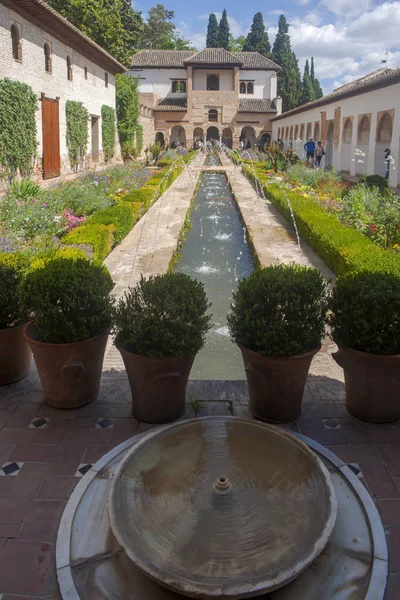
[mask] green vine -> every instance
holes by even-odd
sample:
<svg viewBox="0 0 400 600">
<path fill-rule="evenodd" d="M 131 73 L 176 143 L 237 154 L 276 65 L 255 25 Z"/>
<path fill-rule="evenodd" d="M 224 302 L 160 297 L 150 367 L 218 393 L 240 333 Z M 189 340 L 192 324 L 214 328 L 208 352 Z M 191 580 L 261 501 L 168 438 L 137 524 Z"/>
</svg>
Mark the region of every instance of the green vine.
<svg viewBox="0 0 400 600">
<path fill-rule="evenodd" d="M 107 162 L 114 156 L 115 146 L 115 110 L 111 107 L 106 105 L 102 105 L 101 109 L 102 127 L 102 145 L 104 153 L 105 161 Z"/>
<path fill-rule="evenodd" d="M 136 130 L 136 146 L 137 154 L 140 155 L 142 151 L 143 147 L 143 129 L 142 125 L 138 124 Z"/>
<path fill-rule="evenodd" d="M 77 169 L 78 165 L 84 158 L 86 154 L 88 142 L 88 121 L 89 115 L 87 110 L 81 102 L 79 102 L 68 100 L 66 103 L 66 121 L 67 125 L 66 138 L 66 142 L 69 153 L 69 158 L 72 169 Z"/>
<path fill-rule="evenodd" d="M 0 80 L 0 170 L 2 177 L 6 176 L 12 181 L 19 172 L 23 176 L 29 176 L 33 168 L 37 145 L 35 112 L 38 108 L 37 96 L 29 85 L 6 78 Z"/>
<path fill-rule="evenodd" d="M 121 151 L 124 157 L 138 154 L 134 145 L 135 136 L 137 133 L 139 122 L 138 80 L 129 76 L 117 74 L 116 79 L 116 100 L 117 122 L 119 138 L 121 146 Z"/>
</svg>

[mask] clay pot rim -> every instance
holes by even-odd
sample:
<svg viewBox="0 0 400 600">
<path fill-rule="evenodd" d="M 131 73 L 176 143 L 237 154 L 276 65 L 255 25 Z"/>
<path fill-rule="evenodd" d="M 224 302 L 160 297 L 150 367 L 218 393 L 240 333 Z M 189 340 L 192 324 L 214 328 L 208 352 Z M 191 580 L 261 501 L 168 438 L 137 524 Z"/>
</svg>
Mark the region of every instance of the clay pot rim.
<svg viewBox="0 0 400 600">
<path fill-rule="evenodd" d="M 71 342 L 67 343 L 61 343 L 43 342 L 35 339 L 29 336 L 29 332 L 34 326 L 34 322 L 29 323 L 24 332 L 24 336 L 30 344 L 33 344 L 38 346 L 42 346 L 58 348 L 62 347 L 67 348 L 79 344 L 83 345 L 105 336 L 107 334 L 108 336 L 111 330 L 111 326 L 102 331 L 101 333 L 91 337 L 84 340 Z"/>
<path fill-rule="evenodd" d="M 118 340 L 119 333 L 114 340 L 114 344 L 117 349 L 121 352 L 122 351 L 130 355 L 138 358 L 144 361 L 154 361 L 177 360 L 190 360 L 194 359 L 197 355 L 191 356 L 168 356 L 160 358 L 149 357 L 135 353 L 125 349 Z"/>
<path fill-rule="evenodd" d="M 264 355 L 259 352 L 250 349 L 237 343 L 237 345 L 240 349 L 254 354 L 258 356 L 266 359 L 283 360 L 294 360 L 306 357 L 312 355 L 314 355 L 321 350 L 321 344 L 316 348 L 312 350 L 302 354 L 292 355 Z"/>
<path fill-rule="evenodd" d="M 32 321 L 28 321 L 24 323 L 16 326 L 13 326 L 4 328 L 0 328 L 0 333 L 3 332 L 8 331 L 15 330 L 27 327 L 31 322 Z"/>
<path fill-rule="evenodd" d="M 371 353 L 359 350 L 354 349 L 341 344 L 336 341 L 335 342 L 338 347 L 339 351 L 341 350 L 356 354 L 362 357 L 367 357 L 380 359 L 387 360 L 396 360 L 396 359 L 400 360 L 400 354 L 381 354 Z"/>
</svg>

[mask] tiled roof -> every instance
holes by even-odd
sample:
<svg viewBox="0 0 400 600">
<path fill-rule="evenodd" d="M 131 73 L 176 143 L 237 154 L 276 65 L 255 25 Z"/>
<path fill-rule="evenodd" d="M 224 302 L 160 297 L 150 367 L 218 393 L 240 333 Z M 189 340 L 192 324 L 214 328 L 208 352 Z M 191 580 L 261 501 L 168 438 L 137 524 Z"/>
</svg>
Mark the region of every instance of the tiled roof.
<svg viewBox="0 0 400 600">
<path fill-rule="evenodd" d="M 400 83 L 400 69 L 396 69 L 382 68 L 336 89 L 330 93 L 317 100 L 308 103 L 284 113 L 274 118 L 276 120 L 292 115 L 300 113 L 311 109 L 320 106 L 349 97 L 354 96 L 386 86 Z"/>
<path fill-rule="evenodd" d="M 132 67 L 146 67 L 185 68 L 184 62 L 183 61 L 193 55 L 193 51 L 179 50 L 142 50 L 132 57 Z"/>
<path fill-rule="evenodd" d="M 242 69 L 264 69 L 280 71 L 281 67 L 276 63 L 262 55 L 257 52 L 234 52 L 233 54 L 239 58 L 243 63 Z"/>
<path fill-rule="evenodd" d="M 187 65 L 206 64 L 227 64 L 233 66 L 238 66 L 243 69 L 262 69 L 280 71 L 281 67 L 269 59 L 256 52 L 230 52 L 220 48 L 207 48 L 199 52 L 171 50 L 142 50 L 132 57 L 132 68 L 186 68 Z"/>
<path fill-rule="evenodd" d="M 227 64 L 231 65 L 242 66 L 243 63 L 237 56 L 223 48 L 206 48 L 201 51 L 184 60 L 185 65 L 196 64 L 205 64 L 209 65 L 214 64 Z"/>
<path fill-rule="evenodd" d="M 254 113 L 263 112 L 261 113 L 270 112 L 277 112 L 276 106 L 275 106 L 274 102 L 268 99 L 241 99 L 239 102 L 239 112 L 256 112 Z"/>
<path fill-rule="evenodd" d="M 29 20 L 29 16 L 44 29 L 56 38 L 61 39 L 67 39 L 70 46 L 82 54 L 93 60 L 96 64 L 105 68 L 113 74 L 126 72 L 126 68 L 100 46 L 61 15 L 43 0 L 3 0 L 3 2 L 13 10 L 22 14 Z"/>
<path fill-rule="evenodd" d="M 156 105 L 153 110 L 158 111 L 156 110 L 169 111 L 182 111 L 187 109 L 187 105 L 186 98 L 179 99 L 175 98 L 164 98 L 157 101 Z"/>
</svg>

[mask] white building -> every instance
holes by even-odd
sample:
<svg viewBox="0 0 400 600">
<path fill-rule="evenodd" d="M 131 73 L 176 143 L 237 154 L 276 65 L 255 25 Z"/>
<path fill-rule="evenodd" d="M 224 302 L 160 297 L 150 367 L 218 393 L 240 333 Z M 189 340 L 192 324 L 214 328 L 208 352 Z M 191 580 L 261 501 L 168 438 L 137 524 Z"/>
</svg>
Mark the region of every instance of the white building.
<svg viewBox="0 0 400 600">
<path fill-rule="evenodd" d="M 103 104 L 115 108 L 115 74 L 124 72 L 125 68 L 114 58 L 60 15 L 42 0 L 0 0 L 0 78 L 8 78 L 29 84 L 38 97 L 41 106 L 37 113 L 38 156 L 35 174 L 46 179 L 71 173 L 66 142 L 66 125 L 65 104 L 67 99 L 82 102 L 90 115 L 88 125 L 88 163 L 103 163 L 101 120 L 101 108 Z"/>
<path fill-rule="evenodd" d="M 385 176 L 387 168 L 385 160 L 385 152 L 388 148 L 394 161 L 390 173 L 390 186 L 395 187 L 400 185 L 400 154 L 399 150 L 400 132 L 400 69 L 383 68 L 337 89 L 320 99 L 294 109 L 273 118 L 272 134 L 274 141 L 281 139 L 286 147 L 291 145 L 302 154 L 304 142 L 311 138 L 322 141 L 326 151 L 325 166 L 333 166 L 338 170 L 354 175 L 359 174 L 377 174 Z M 360 150 L 365 156 L 354 156 L 356 149 Z"/>
<path fill-rule="evenodd" d="M 281 112 L 281 99 L 277 97 L 277 73 L 281 70 L 277 64 L 256 52 L 230 52 L 220 48 L 207 48 L 199 52 L 167 50 L 142 50 L 132 58 L 131 75 L 140 79 L 139 94 L 142 122 L 145 131 L 144 144 L 148 145 L 156 140 L 163 145 L 180 142 L 190 147 L 197 141 L 207 139 L 222 140 L 237 149 L 241 138 L 245 146 L 256 144 L 261 138 L 268 144 L 272 131 L 271 118 Z"/>
</svg>

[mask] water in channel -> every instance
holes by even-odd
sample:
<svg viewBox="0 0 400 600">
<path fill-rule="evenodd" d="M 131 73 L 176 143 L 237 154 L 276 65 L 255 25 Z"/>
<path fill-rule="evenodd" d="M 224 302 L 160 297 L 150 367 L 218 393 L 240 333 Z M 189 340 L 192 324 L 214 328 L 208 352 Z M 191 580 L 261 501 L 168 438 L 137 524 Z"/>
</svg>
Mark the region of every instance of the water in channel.
<svg viewBox="0 0 400 600">
<path fill-rule="evenodd" d="M 240 279 L 250 274 L 254 267 L 254 260 L 246 238 L 246 232 L 240 219 L 239 210 L 233 197 L 225 173 L 204 172 L 201 176 L 191 215 L 192 228 L 188 233 L 182 248 L 181 256 L 175 269 L 194 277 L 203 282 L 209 300 L 212 304 L 211 310 L 213 326 L 208 334 L 205 346 L 196 357 L 190 376 L 191 379 L 228 379 L 232 380 L 245 379 L 245 373 L 239 349 L 230 340 L 226 319 L 234 292 Z"/>
</svg>

